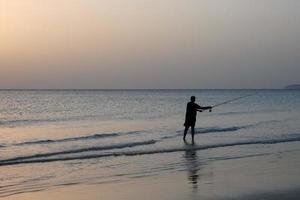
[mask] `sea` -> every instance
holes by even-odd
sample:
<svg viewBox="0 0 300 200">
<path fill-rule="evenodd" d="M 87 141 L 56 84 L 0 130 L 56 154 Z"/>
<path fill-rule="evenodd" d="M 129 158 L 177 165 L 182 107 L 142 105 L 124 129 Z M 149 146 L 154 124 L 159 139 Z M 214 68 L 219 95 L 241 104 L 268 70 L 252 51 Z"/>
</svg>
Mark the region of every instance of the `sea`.
<svg viewBox="0 0 300 200">
<path fill-rule="evenodd" d="M 22 193 L 32 192 L 73 185 L 80 185 L 116 183 L 192 170 L 196 179 L 202 167 L 214 162 L 247 158 L 280 155 L 285 152 L 291 151 L 300 156 L 300 90 L 295 90 L 0 90 L 0 197 L 16 195 Z M 191 144 L 191 136 L 188 132 L 186 143 L 182 141 L 183 134 L 186 105 L 192 95 L 197 97 L 195 102 L 202 106 L 210 106 L 222 104 L 212 109 L 212 112 L 205 111 L 197 113 L 195 144 Z M 196 180 L 192 178 L 186 178 L 192 187 Z M 293 170 L 293 160 L 289 160 L 289 166 Z"/>
</svg>

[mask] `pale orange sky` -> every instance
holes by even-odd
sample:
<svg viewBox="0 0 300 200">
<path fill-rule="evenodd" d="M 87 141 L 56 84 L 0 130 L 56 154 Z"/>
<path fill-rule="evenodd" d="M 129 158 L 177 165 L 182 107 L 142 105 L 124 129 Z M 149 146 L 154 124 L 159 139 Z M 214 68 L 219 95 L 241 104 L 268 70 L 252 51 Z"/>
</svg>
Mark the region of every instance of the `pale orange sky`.
<svg viewBox="0 0 300 200">
<path fill-rule="evenodd" d="M 0 88 L 160 88 L 277 88 L 292 83 L 298 83 L 300 75 L 300 16 L 299 12 L 300 2 L 296 0 L 256 0 L 252 1 L 244 0 L 190 0 L 186 1 L 178 0 L 62 0 L 58 1 L 48 0 L 0 0 Z"/>
</svg>

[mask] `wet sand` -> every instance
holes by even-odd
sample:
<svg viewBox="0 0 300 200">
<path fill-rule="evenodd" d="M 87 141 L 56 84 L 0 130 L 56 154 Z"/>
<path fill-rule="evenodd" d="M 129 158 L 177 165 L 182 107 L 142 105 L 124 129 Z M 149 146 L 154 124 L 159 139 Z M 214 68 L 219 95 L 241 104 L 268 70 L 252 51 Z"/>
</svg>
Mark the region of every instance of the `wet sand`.
<svg viewBox="0 0 300 200">
<path fill-rule="evenodd" d="M 4 200 L 33 200 L 37 199 L 50 200 L 81 200 L 85 199 L 94 200 L 98 199 L 113 200 L 117 199 L 128 200 L 142 199 L 147 200 L 153 199 L 176 200 L 182 199 L 221 200 L 238 199 L 255 200 L 259 199 L 268 200 L 281 199 L 294 200 L 300 198 L 300 161 L 299 150 L 294 150 L 268 155 L 261 155 L 244 158 L 239 158 L 209 162 L 201 165 L 194 156 L 193 153 L 188 155 L 187 170 L 172 172 L 164 172 L 164 173 L 146 177 L 137 177 L 127 181 L 117 182 L 119 181 L 99 184 L 63 185 L 50 188 L 47 190 L 18 194 L 1 198 Z M 297 146 L 297 142 L 290 145 Z"/>
</svg>

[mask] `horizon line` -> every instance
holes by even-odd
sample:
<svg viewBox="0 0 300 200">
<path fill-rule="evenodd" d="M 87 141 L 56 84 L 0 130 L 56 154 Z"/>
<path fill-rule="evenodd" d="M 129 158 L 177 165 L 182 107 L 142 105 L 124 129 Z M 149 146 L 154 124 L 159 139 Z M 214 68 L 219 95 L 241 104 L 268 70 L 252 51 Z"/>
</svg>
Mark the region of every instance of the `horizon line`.
<svg viewBox="0 0 300 200">
<path fill-rule="evenodd" d="M 99 90 L 105 91 L 106 90 L 108 91 L 116 90 L 287 90 L 289 89 L 281 88 L 115 88 L 109 89 L 111 88 L 105 89 L 101 88 L 0 88 L 0 90 L 4 91 L 15 90 L 47 90 L 51 91 L 68 90 L 96 90 L 94 91 Z"/>
</svg>

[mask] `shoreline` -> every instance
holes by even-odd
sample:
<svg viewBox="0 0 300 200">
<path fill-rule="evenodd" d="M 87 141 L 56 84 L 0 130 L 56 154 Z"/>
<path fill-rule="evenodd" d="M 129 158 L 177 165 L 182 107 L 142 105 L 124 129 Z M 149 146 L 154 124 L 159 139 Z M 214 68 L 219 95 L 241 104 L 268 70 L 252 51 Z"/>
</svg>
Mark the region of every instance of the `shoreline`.
<svg viewBox="0 0 300 200">
<path fill-rule="evenodd" d="M 2 197 L 3 200 L 19 200 L 40 199 L 49 200 L 51 199 L 64 200 L 68 199 L 77 200 L 87 199 L 94 200 L 98 199 L 111 200 L 117 199 L 128 200 L 142 199 L 147 200 L 155 199 L 172 200 L 182 199 L 221 200 L 235 200 L 242 199 L 248 200 L 265 199 L 263 200 L 279 199 L 292 200 L 299 199 L 300 193 L 300 179 L 299 175 L 300 165 L 299 150 L 296 143 L 289 145 L 294 150 L 275 153 L 271 155 L 252 157 L 248 157 L 224 160 L 217 160 L 206 163 L 201 163 L 201 155 L 196 156 L 198 160 L 187 160 L 186 166 L 186 170 L 167 172 L 161 172 L 154 175 L 138 177 L 134 177 L 122 181 L 112 180 L 102 183 L 87 184 L 83 183 L 76 185 L 69 184 L 50 187 L 45 190 L 40 191 L 15 194 L 10 196 Z M 287 148 L 279 145 L 275 148 Z M 154 157 L 150 156 L 147 158 L 151 159 Z M 185 155 L 189 157 L 194 155 Z"/>
</svg>

